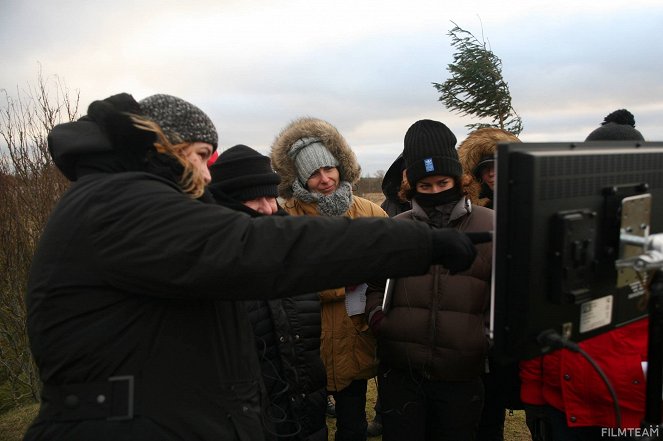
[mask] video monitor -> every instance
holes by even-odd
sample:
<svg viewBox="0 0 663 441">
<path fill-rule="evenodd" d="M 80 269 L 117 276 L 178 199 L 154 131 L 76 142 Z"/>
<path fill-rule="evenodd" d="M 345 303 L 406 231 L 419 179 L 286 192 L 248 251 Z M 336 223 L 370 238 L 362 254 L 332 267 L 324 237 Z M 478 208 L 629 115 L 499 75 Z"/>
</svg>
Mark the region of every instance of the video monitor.
<svg viewBox="0 0 663 441">
<path fill-rule="evenodd" d="M 615 261 L 642 251 L 635 247 L 624 247 L 619 238 L 624 230 L 638 237 L 663 232 L 663 143 L 621 142 L 560 143 L 518 143 L 499 145 L 497 150 L 493 282 L 491 326 L 495 357 L 504 362 L 535 357 L 546 351 L 537 341 L 538 335 L 547 330 L 553 330 L 572 341 L 578 342 L 647 316 L 646 300 L 640 274 L 631 269 L 616 269 Z"/>
</svg>

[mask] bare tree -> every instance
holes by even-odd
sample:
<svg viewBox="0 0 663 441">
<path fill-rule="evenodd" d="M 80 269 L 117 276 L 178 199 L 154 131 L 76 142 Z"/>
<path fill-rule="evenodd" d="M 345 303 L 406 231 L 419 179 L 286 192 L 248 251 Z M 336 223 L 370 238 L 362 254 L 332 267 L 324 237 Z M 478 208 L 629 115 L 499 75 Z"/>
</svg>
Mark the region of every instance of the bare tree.
<svg viewBox="0 0 663 441">
<path fill-rule="evenodd" d="M 0 342 L 0 378 L 5 378 L 11 395 L 9 402 L 0 402 L 0 409 L 39 399 L 39 382 L 36 368 L 31 356 L 26 329 L 26 310 L 24 300 L 29 269 L 36 245 L 51 210 L 67 186 L 67 181 L 54 165 L 48 151 L 47 134 L 58 123 L 75 120 L 78 112 L 79 92 L 72 93 L 58 77 L 45 78 L 39 70 L 36 85 L 28 84 L 24 90 L 17 87 L 15 96 L 10 95 L 5 89 L 0 89 L 4 99 L 0 111 L 0 227 Z"/>
</svg>

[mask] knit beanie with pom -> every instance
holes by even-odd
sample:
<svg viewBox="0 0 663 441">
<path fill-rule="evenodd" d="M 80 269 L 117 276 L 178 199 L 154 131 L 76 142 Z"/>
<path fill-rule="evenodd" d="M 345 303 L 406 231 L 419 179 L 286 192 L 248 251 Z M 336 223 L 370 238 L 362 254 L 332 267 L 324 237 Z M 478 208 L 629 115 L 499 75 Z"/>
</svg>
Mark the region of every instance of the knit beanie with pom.
<svg viewBox="0 0 663 441">
<path fill-rule="evenodd" d="M 633 115 L 627 109 L 621 109 L 613 112 L 606 116 L 600 127 L 591 132 L 587 137 L 585 141 L 598 141 L 621 140 L 644 141 L 644 138 L 640 132 L 635 129 L 635 120 Z"/>
</svg>

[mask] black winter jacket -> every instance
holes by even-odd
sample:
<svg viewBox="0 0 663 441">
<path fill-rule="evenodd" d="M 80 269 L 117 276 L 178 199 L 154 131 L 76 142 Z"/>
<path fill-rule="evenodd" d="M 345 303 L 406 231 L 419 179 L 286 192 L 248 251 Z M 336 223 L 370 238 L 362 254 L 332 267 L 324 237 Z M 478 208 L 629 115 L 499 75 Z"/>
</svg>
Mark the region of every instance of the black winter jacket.
<svg viewBox="0 0 663 441">
<path fill-rule="evenodd" d="M 250 300 L 245 303 L 255 339 L 262 377 L 266 390 L 268 403 L 265 404 L 264 414 L 279 440 L 298 441 L 327 441 L 326 410 L 326 373 L 320 354 L 321 318 L 321 306 L 319 292 L 280 299 L 264 300 Z M 211 201 L 232 209 L 246 213 L 253 217 L 264 216 L 227 195 L 213 184 L 209 188 L 212 197 Z M 280 208 L 275 215 L 288 216 L 286 212 Z"/>
<path fill-rule="evenodd" d="M 349 220 L 344 218 L 276 217 L 253 218 L 220 206 L 192 200 L 172 181 L 144 171 L 123 171 L 117 161 L 95 161 L 94 153 L 85 159 L 95 164 L 71 186 L 52 213 L 33 260 L 27 291 L 28 329 L 32 349 L 44 386 L 40 413 L 28 431 L 25 440 L 264 440 L 258 362 L 247 317 L 237 300 L 280 298 L 376 278 L 395 277 L 425 272 L 430 264 L 431 240 L 429 228 L 421 223 L 378 219 Z M 97 132 L 78 132 L 76 123 L 68 123 L 64 132 L 58 125 L 49 135 L 49 147 L 55 151 L 73 141 L 84 147 L 105 142 Z"/>
<path fill-rule="evenodd" d="M 296 440 L 327 439 L 325 412 L 326 406 L 326 374 L 320 355 L 320 301 L 318 292 L 282 299 L 248 301 L 246 305 L 255 336 L 258 356 L 269 401 L 265 413 L 273 424 L 280 439 Z"/>
</svg>

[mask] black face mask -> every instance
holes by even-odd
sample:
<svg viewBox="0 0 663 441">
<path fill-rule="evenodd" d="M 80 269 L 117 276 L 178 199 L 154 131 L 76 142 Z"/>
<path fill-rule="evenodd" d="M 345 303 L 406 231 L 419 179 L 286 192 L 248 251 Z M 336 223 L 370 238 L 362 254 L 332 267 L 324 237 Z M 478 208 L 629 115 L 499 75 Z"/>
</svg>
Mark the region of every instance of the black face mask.
<svg viewBox="0 0 663 441">
<path fill-rule="evenodd" d="M 415 192 L 413 197 L 420 206 L 425 207 L 434 207 L 458 202 L 461 197 L 461 193 L 459 187 L 455 186 L 447 190 L 437 193 L 423 193 Z"/>
</svg>

